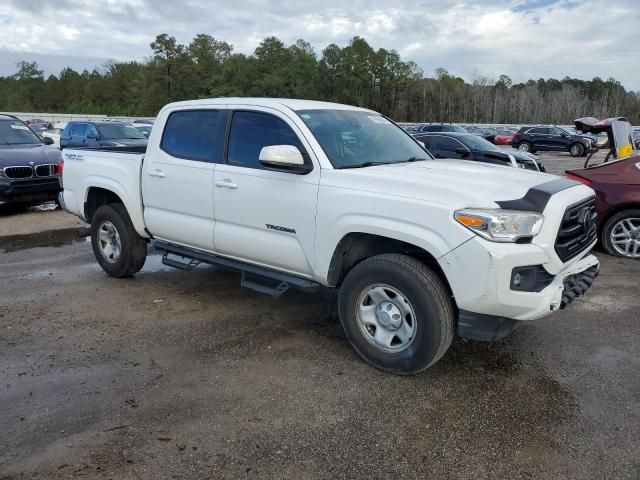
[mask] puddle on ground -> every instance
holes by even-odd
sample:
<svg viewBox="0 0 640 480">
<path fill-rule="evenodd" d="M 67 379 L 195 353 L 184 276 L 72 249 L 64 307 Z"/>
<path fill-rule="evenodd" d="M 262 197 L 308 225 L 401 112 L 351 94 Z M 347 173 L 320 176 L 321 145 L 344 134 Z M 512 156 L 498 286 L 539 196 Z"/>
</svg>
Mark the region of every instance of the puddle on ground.
<svg viewBox="0 0 640 480">
<path fill-rule="evenodd" d="M 83 229 L 76 227 L 60 230 L 49 230 L 41 232 L 18 235 L 14 235 L 0 239 L 0 252 L 9 252 L 38 247 L 56 247 L 64 245 L 69 245 L 73 243 L 85 241 L 85 237 L 80 235 Z"/>
</svg>

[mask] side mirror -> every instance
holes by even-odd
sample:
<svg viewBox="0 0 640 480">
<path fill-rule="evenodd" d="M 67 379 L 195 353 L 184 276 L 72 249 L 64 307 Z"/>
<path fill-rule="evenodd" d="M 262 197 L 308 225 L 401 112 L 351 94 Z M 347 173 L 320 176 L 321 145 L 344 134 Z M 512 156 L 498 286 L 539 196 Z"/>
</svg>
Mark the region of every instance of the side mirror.
<svg viewBox="0 0 640 480">
<path fill-rule="evenodd" d="M 87 135 L 87 139 L 94 140 L 99 140 L 99 139 L 98 135 L 91 133 Z"/>
<path fill-rule="evenodd" d="M 426 144 L 424 142 L 417 140 L 418 143 L 425 149 L 426 149 Z"/>
<path fill-rule="evenodd" d="M 270 145 L 262 148 L 259 155 L 259 161 L 267 168 L 301 174 L 305 174 L 311 171 L 313 167 L 305 162 L 303 155 L 298 148 L 292 145 Z"/>
<path fill-rule="evenodd" d="M 54 144 L 54 140 L 52 138 L 48 137 L 43 137 L 43 143 L 46 145 L 52 145 Z"/>
<path fill-rule="evenodd" d="M 468 156 L 469 152 L 466 148 L 460 147 L 455 149 L 455 153 L 464 157 Z"/>
</svg>

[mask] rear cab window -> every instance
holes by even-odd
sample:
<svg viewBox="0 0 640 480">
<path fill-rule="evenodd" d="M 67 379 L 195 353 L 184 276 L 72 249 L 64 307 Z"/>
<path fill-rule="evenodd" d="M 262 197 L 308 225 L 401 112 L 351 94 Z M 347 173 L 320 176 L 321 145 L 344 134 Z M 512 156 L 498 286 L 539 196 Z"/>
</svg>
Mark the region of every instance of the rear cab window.
<svg viewBox="0 0 640 480">
<path fill-rule="evenodd" d="M 183 110 L 172 112 L 168 117 L 161 140 L 160 148 L 169 155 L 180 159 L 219 163 L 222 157 L 223 141 L 227 115 L 225 111 L 215 110 Z"/>
</svg>

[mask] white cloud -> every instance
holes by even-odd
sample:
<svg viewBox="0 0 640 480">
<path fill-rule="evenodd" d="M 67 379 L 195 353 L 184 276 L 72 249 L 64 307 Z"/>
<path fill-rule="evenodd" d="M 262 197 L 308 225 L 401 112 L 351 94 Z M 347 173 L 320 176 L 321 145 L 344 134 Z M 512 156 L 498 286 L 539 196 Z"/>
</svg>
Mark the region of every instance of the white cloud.
<svg viewBox="0 0 640 480">
<path fill-rule="evenodd" d="M 186 44 L 196 33 L 207 33 L 234 44 L 237 51 L 250 54 L 262 38 L 274 34 L 289 44 L 301 37 L 311 42 L 319 53 L 329 43 L 345 44 L 354 35 L 363 36 L 375 48 L 397 49 L 407 61 L 412 59 L 427 73 L 440 66 L 469 80 L 475 70 L 490 77 L 507 74 L 517 81 L 540 77 L 617 78 L 628 88 L 640 90 L 640 67 L 635 27 L 640 23 L 640 11 L 635 0 L 502 0 L 459 1 L 449 0 L 397 0 L 392 3 L 381 0 L 326 0 L 321 3 L 298 0 L 247 0 L 204 2 L 197 0 L 178 1 L 172 0 L 4 0 L 0 6 L 0 74 L 12 73 L 14 67 L 6 62 L 18 51 L 52 54 L 46 65 L 54 64 L 58 54 L 75 57 L 141 59 L 150 55 L 149 44 L 158 33 L 168 32 Z"/>
</svg>

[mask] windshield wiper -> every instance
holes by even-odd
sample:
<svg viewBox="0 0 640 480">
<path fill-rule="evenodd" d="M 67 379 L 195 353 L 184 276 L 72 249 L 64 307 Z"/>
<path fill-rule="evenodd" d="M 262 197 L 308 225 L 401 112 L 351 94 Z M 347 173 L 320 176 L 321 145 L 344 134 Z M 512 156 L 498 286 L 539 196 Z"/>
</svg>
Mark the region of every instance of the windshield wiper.
<svg viewBox="0 0 640 480">
<path fill-rule="evenodd" d="M 346 169 L 357 168 L 361 168 L 380 165 L 385 165 L 390 163 L 386 162 L 373 162 L 369 161 L 361 164 L 347 165 L 343 165 L 336 168 L 339 169 Z"/>
<path fill-rule="evenodd" d="M 425 161 L 428 159 L 421 157 L 414 156 L 407 159 L 396 162 L 393 163 L 411 163 L 417 161 Z"/>
<path fill-rule="evenodd" d="M 405 163 L 409 162 L 409 163 L 417 161 L 425 161 L 428 159 L 426 158 L 414 156 L 403 160 L 398 161 L 384 162 L 375 162 L 369 161 L 361 164 L 349 165 L 344 165 L 335 168 L 340 169 L 362 168 L 366 167 L 382 165 L 389 165 L 401 163 Z"/>
</svg>

